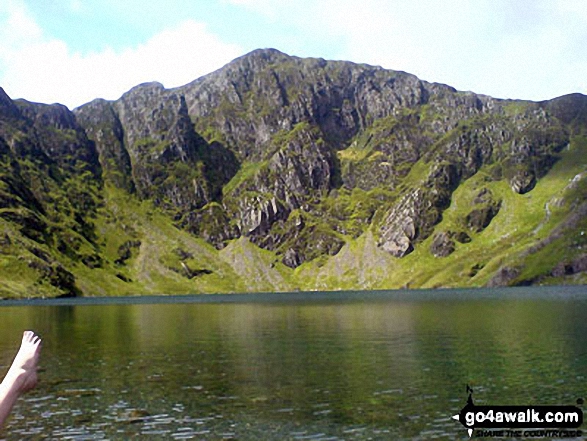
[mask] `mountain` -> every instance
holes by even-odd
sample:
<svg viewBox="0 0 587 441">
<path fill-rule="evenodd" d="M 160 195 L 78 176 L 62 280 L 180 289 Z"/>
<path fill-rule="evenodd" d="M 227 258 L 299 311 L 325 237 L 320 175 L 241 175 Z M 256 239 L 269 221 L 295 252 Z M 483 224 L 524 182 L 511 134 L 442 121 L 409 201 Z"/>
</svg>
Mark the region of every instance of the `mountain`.
<svg viewBox="0 0 587 441">
<path fill-rule="evenodd" d="M 76 109 L 12 99 L 0 90 L 0 297 L 32 297 L 310 290 L 365 289 L 586 283 L 587 279 L 587 97 L 578 93 L 542 102 L 498 99 L 419 80 L 415 75 L 347 62 L 297 58 L 271 49 L 254 51 L 185 86 L 168 90 L 158 83 L 140 84 L 115 101 L 97 99 Z"/>
</svg>

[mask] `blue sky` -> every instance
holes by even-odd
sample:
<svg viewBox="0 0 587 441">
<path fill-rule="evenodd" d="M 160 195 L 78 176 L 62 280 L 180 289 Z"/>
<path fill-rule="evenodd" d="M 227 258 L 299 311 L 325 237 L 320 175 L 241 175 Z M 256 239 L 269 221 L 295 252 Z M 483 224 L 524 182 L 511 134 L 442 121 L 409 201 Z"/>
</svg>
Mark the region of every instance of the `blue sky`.
<svg viewBox="0 0 587 441">
<path fill-rule="evenodd" d="M 133 86 L 146 81 L 161 81 L 167 88 L 182 85 L 218 68 L 235 58 L 257 48 L 273 47 L 292 55 L 342 59 L 410 72 L 425 80 L 446 83 L 458 88 L 497 97 L 542 100 L 574 92 L 587 93 L 587 1 L 581 0 L 172 0 L 165 2 L 146 2 L 142 0 L 0 0 L 0 84 L 11 97 L 49 103 L 60 102 L 72 108 L 98 97 L 114 100 Z"/>
</svg>

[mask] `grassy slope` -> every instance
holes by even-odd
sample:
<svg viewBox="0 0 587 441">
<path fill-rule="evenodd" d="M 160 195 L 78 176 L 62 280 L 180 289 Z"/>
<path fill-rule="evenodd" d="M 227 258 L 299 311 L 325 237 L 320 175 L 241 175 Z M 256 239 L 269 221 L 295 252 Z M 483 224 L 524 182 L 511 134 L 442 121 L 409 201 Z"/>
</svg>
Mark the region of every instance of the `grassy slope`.
<svg viewBox="0 0 587 441">
<path fill-rule="evenodd" d="M 232 267 L 240 280 L 244 291 L 255 291 L 259 292 L 270 291 L 290 291 L 295 290 L 298 288 L 288 280 L 291 278 L 291 270 L 280 262 L 272 252 L 262 249 L 249 242 L 246 238 L 242 237 L 232 242 L 220 252 L 220 257 Z"/>
<path fill-rule="evenodd" d="M 468 232 L 472 239 L 470 243 L 464 244 L 456 243 L 456 251 L 448 257 L 440 258 L 434 257 L 430 251 L 433 235 L 418 245 L 413 253 L 401 259 L 392 258 L 376 248 L 371 231 L 356 240 L 350 240 L 340 253 L 321 267 L 312 262 L 300 267 L 296 273 L 302 286 L 335 289 L 364 288 L 368 289 L 409 287 L 416 288 L 470 286 L 484 286 L 500 267 L 507 266 L 520 266 L 522 270 L 517 281 L 529 280 L 548 273 L 559 262 L 569 257 L 569 245 L 577 246 L 577 237 L 581 234 L 570 230 L 560 239 L 554 241 L 534 254 L 525 255 L 524 251 L 550 235 L 556 227 L 571 213 L 568 185 L 575 176 L 587 169 L 587 139 L 575 138 L 568 149 L 561 153 L 561 159 L 545 177 L 541 179 L 532 191 L 523 195 L 515 194 L 505 181 L 493 181 L 484 169 L 462 184 L 453 195 L 453 204 L 444 212 L 442 222 L 436 226 L 435 231 L 462 231 L 466 229 L 463 220 L 472 208 L 472 201 L 482 188 L 488 188 L 497 200 L 502 199 L 501 210 L 486 229 L 479 233 Z M 583 276 L 577 276 L 565 282 L 581 283 L 585 281 Z M 554 283 L 564 281 L 547 277 L 543 283 Z M 472 271 L 475 265 L 482 268 L 477 271 Z M 585 221 L 582 227 L 587 231 Z"/>
<path fill-rule="evenodd" d="M 78 285 L 88 295 L 181 294 L 243 291 L 247 288 L 231 267 L 220 256 L 216 249 L 204 241 L 174 227 L 168 218 L 159 213 L 149 202 L 139 202 L 134 198 L 114 189 L 109 188 L 105 207 L 97 226 L 103 238 L 105 253 L 111 262 L 116 260 L 118 248 L 126 241 L 140 241 L 140 247 L 133 249 L 131 258 L 122 265 L 110 265 L 103 269 L 91 270 L 80 264 L 76 274 L 79 279 Z M 209 272 L 190 278 L 186 276 L 182 262 L 193 270 L 205 270 Z M 180 249 L 190 257 L 182 259 L 175 250 Z M 121 274 L 133 282 L 124 282 L 115 276 Z"/>
<path fill-rule="evenodd" d="M 12 224 L 0 218 L 0 230 L 5 242 L 9 242 L 4 246 L 0 258 L 0 297 L 13 298 L 18 298 L 24 295 L 31 297 L 36 297 L 44 295 L 49 296 L 53 296 L 58 295 L 58 291 L 52 288 L 49 284 L 36 282 L 38 274 L 27 264 L 24 258 L 25 256 L 32 258 L 32 254 L 21 246 L 22 242 L 33 242 L 22 236 Z M 16 242 L 18 238 L 21 242 Z"/>
<path fill-rule="evenodd" d="M 39 274 L 26 263 L 36 258 L 26 249 L 34 247 L 57 258 L 61 265 L 75 275 L 77 286 L 85 296 L 108 296 L 162 294 L 184 294 L 287 290 L 295 289 L 286 279 L 291 270 L 280 263 L 276 265 L 274 254 L 257 248 L 244 238 L 234 242 L 220 253 L 205 241 L 176 228 L 169 219 L 154 208 L 150 202 L 141 202 L 116 188 L 106 187 L 104 203 L 94 221 L 99 238 L 100 254 L 103 264 L 98 268 L 90 268 L 82 263 L 58 254 L 45 245 L 41 245 L 23 236 L 12 224 L 0 219 L 0 232 L 10 239 L 10 243 L 2 245 L 3 252 L 0 256 L 0 297 L 10 298 L 27 297 L 52 297 L 62 294 L 46 281 L 42 281 Z M 131 257 L 122 264 L 115 263 L 120 256 L 119 249 L 126 241 L 141 245 L 131 248 Z M 186 267 L 197 273 L 190 278 L 185 272 Z"/>
<path fill-rule="evenodd" d="M 169 219 L 155 209 L 150 202 L 141 202 L 119 190 L 109 187 L 105 191 L 105 200 L 95 221 L 103 267 L 91 269 L 80 262 L 59 255 L 59 262 L 76 277 L 76 283 L 85 296 L 118 295 L 209 293 L 221 292 L 360 289 L 419 287 L 484 286 L 502 266 L 521 267 L 521 273 L 515 281 L 531 280 L 548 273 L 559 262 L 579 254 L 584 241 L 587 248 L 587 235 L 581 236 L 579 231 L 587 230 L 587 221 L 579 221 L 575 228 L 531 254 L 527 253 L 527 248 L 550 236 L 572 211 L 571 204 L 583 201 L 587 179 L 583 179 L 574 190 L 569 184 L 575 176 L 587 170 L 587 138 L 575 138 L 569 148 L 561 153 L 561 159 L 530 193 L 523 195 L 515 194 L 504 181 L 492 181 L 484 168 L 455 191 L 452 204 L 444 213 L 442 222 L 436 226 L 436 232 L 466 230 L 462 220 L 472 208 L 471 201 L 482 188 L 490 189 L 495 199 L 502 199 L 501 210 L 486 229 L 479 233 L 468 232 L 473 240 L 467 244 L 456 243 L 456 251 L 446 258 L 435 258 L 430 252 L 431 237 L 417 245 L 414 252 L 402 259 L 396 259 L 377 248 L 375 234 L 370 230 L 355 239 L 344 235 L 346 244 L 336 256 L 316 258 L 293 271 L 280 263 L 280 257 L 269 251 L 259 249 L 244 238 L 232 242 L 220 252 L 204 241 L 176 228 Z M 49 253 L 50 249 L 22 236 L 12 224 L 0 219 L 0 240 L 3 252 L 0 256 L 0 297 L 56 296 L 58 292 L 46 281 L 39 281 L 38 274 L 27 263 L 27 259 L 34 257 L 30 250 L 35 247 Z M 121 245 L 129 241 L 140 241 L 140 246 L 132 248 L 132 256 L 123 265 L 115 264 Z M 587 283 L 585 274 L 562 278 L 542 277 L 541 283 Z M 186 277 L 184 265 L 198 273 L 192 278 Z M 481 269 L 472 271 L 474 265 Z"/>
</svg>

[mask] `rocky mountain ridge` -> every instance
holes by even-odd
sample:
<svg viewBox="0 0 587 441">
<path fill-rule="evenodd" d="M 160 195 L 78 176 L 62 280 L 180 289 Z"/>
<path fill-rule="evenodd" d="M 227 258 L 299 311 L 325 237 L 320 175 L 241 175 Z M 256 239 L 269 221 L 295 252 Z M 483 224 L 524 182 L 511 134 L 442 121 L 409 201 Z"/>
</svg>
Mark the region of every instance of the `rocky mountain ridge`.
<svg viewBox="0 0 587 441">
<path fill-rule="evenodd" d="M 95 100 L 71 112 L 63 106 L 14 101 L 0 91 L 0 219 L 5 226 L 4 269 L 16 268 L 29 283 L 21 286 L 17 280 L 2 290 L 10 297 L 31 288 L 40 295 L 96 295 L 93 291 L 158 292 L 173 278 L 173 293 L 257 290 L 259 285 L 242 278 L 242 254 L 253 255 L 268 289 L 366 289 L 406 286 L 471 286 L 584 281 L 581 268 L 583 219 L 572 214 L 583 207 L 587 112 L 587 97 L 575 94 L 539 103 L 496 99 L 421 80 L 410 74 L 347 62 L 297 58 L 272 49 L 254 51 L 185 86 L 168 90 L 158 83 L 140 84 L 115 101 Z M 367 261 L 377 255 L 374 273 L 355 280 L 358 263 L 335 277 L 327 268 L 349 264 L 348 249 L 360 245 Z M 448 277 L 439 282 L 420 266 L 429 261 Z M 148 237 L 156 224 L 161 226 L 160 245 L 149 242 Z M 548 255 L 547 262 L 531 270 L 527 262 Z M 233 274 L 234 283 L 217 282 L 222 272 Z M 526 203 L 531 208 L 520 214 L 516 209 Z M 549 242 L 537 250 L 535 240 Z M 574 188 L 563 184 L 565 179 L 575 182 Z M 96 282 L 97 274 L 109 282 Z"/>
</svg>

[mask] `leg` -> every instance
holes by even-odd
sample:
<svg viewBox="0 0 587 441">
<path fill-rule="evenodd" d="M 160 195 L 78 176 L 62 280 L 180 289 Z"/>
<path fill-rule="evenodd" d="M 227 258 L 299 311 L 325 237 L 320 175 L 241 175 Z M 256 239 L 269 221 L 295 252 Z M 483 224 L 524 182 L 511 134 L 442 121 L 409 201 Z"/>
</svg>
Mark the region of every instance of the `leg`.
<svg viewBox="0 0 587 441">
<path fill-rule="evenodd" d="M 0 385 L 0 427 L 3 425 L 16 401 L 20 395 L 35 387 L 37 382 L 37 367 L 41 346 L 41 339 L 31 331 L 25 331 L 23 335 L 21 346 L 8 372 Z"/>
</svg>

